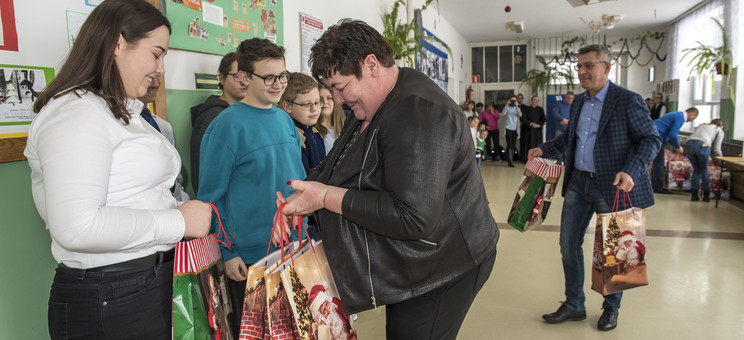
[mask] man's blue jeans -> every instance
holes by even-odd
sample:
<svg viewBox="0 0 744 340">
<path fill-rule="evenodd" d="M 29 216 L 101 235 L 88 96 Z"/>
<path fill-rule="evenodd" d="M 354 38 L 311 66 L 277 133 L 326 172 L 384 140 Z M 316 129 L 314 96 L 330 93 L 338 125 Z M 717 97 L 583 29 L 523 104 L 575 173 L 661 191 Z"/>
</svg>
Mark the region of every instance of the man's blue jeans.
<svg viewBox="0 0 744 340">
<path fill-rule="evenodd" d="M 585 310 L 585 296 L 583 290 L 585 275 L 584 258 L 582 246 L 584 240 L 584 236 L 593 213 L 610 213 L 610 208 L 599 191 L 597 180 L 589 177 L 574 170 L 569 181 L 565 196 L 561 219 L 560 244 L 565 280 L 565 286 L 566 304 L 579 311 Z M 604 296 L 603 308 L 610 307 L 616 310 L 620 308 L 622 292 Z"/>
</svg>

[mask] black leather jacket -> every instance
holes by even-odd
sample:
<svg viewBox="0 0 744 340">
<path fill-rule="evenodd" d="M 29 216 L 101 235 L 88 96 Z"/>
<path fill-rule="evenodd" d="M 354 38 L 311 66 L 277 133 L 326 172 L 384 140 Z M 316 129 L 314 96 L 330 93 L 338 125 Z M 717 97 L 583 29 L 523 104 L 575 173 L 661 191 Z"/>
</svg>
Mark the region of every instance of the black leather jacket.
<svg viewBox="0 0 744 340">
<path fill-rule="evenodd" d="M 425 75 L 410 69 L 401 69 L 397 83 L 366 129 L 360 132 L 349 146 L 345 147 L 359 129 L 362 122 L 349 118 L 329 157 L 307 178 L 331 185 L 348 188 L 342 203 L 343 216 L 324 209 L 316 213 L 329 262 L 346 312 L 353 313 L 409 299 L 433 290 L 472 269 L 495 253 L 499 232 L 489 208 L 482 179 L 474 158 L 475 152 L 469 127 L 458 106 Z"/>
</svg>

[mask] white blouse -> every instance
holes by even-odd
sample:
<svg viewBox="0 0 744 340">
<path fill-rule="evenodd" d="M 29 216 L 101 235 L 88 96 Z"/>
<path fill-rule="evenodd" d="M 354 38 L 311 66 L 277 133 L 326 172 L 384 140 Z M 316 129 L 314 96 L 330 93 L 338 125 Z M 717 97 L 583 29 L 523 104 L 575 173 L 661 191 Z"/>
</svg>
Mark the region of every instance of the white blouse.
<svg viewBox="0 0 744 340">
<path fill-rule="evenodd" d="M 80 96 L 70 93 L 48 102 L 32 123 L 24 153 L 31 169 L 32 192 L 37 209 L 52 237 L 52 254 L 57 261 L 73 268 L 92 268 L 126 261 L 170 249 L 184 236 L 185 222 L 170 191 L 182 164 L 175 147 L 138 115 L 144 105 L 139 100 L 129 99 L 126 109 L 133 115 L 128 126 L 115 117 L 103 99 L 91 93 L 77 92 Z"/>
</svg>

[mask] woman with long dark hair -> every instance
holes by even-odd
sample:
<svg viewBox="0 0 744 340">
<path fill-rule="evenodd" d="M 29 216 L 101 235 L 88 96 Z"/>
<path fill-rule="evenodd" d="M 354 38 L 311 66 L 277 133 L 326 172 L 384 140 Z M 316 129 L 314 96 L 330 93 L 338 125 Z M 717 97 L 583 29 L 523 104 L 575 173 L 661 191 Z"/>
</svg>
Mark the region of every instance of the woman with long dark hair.
<svg viewBox="0 0 744 340">
<path fill-rule="evenodd" d="M 171 337 L 171 311 L 174 244 L 185 237 L 204 237 L 209 229 L 211 210 L 208 205 L 197 201 L 187 201 L 179 207 L 170 190 L 181 167 L 179 155 L 175 148 L 139 115 L 144 104 L 137 99 L 145 94 L 149 85 L 164 72 L 163 60 L 169 44 L 170 24 L 160 12 L 144 0 L 107 0 L 94 9 L 83 25 L 70 53 L 55 79 L 39 97 L 33 107 L 38 114 L 31 126 L 25 153 L 31 169 L 32 191 L 37 208 L 52 236 L 51 253 L 59 264 L 52 286 L 48 314 L 51 339 L 99 338 L 130 338 L 167 339 Z"/>
</svg>

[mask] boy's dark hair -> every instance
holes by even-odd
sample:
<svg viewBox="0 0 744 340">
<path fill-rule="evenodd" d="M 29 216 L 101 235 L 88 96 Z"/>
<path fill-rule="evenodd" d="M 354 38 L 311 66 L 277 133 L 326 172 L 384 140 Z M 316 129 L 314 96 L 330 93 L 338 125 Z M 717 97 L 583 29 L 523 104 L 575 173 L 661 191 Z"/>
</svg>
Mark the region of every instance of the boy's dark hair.
<svg viewBox="0 0 744 340">
<path fill-rule="evenodd" d="M 723 127 L 723 123 L 721 119 L 716 118 L 716 119 L 711 120 L 710 124 L 715 125 L 719 127 Z"/>
<path fill-rule="evenodd" d="M 267 39 L 253 38 L 242 41 L 237 50 L 238 70 L 247 72 L 248 73 L 253 73 L 255 69 L 255 62 L 268 59 L 278 59 L 285 60 L 285 49 L 282 47 L 275 44 Z"/>
<path fill-rule="evenodd" d="M 298 72 L 294 72 L 289 74 L 289 79 L 286 88 L 281 97 L 280 102 L 281 103 L 286 101 L 290 102 L 294 101 L 299 94 L 305 94 L 309 92 L 314 89 L 318 88 L 316 81 L 311 77 L 305 74 Z"/>
<path fill-rule="evenodd" d="M 480 120 L 478 119 L 481 119 L 476 115 L 472 115 L 467 118 L 468 122 L 470 122 L 476 119 Z"/>
<path fill-rule="evenodd" d="M 33 110 L 38 113 L 50 100 L 76 90 L 89 91 L 103 98 L 117 119 L 122 119 L 127 125 L 131 116 L 126 108 L 127 95 L 114 54 L 120 34 L 128 44 L 134 44 L 146 37 L 149 32 L 164 25 L 171 32 L 170 23 L 160 11 L 144 0 L 107 0 L 96 7 L 84 22 L 66 59 L 55 78 L 39 96 L 33 106 Z"/>
<path fill-rule="evenodd" d="M 484 104 L 480 102 L 476 103 L 475 106 L 476 108 L 480 107 L 484 107 Z"/>
<path fill-rule="evenodd" d="M 361 63 L 368 55 L 373 54 L 383 67 L 390 67 L 394 65 L 392 49 L 380 33 L 363 21 L 347 19 L 342 19 L 339 23 L 328 28 L 311 49 L 310 60 L 312 76 L 318 81 L 331 76 L 335 71 L 341 75 L 354 75 L 359 79 L 362 75 Z"/>
<path fill-rule="evenodd" d="M 219 74 L 226 78 L 230 72 L 232 65 L 237 59 L 237 52 L 230 52 L 221 59 L 220 64 L 218 70 Z M 223 90 L 223 85 L 219 82 L 218 87 Z"/>
</svg>

